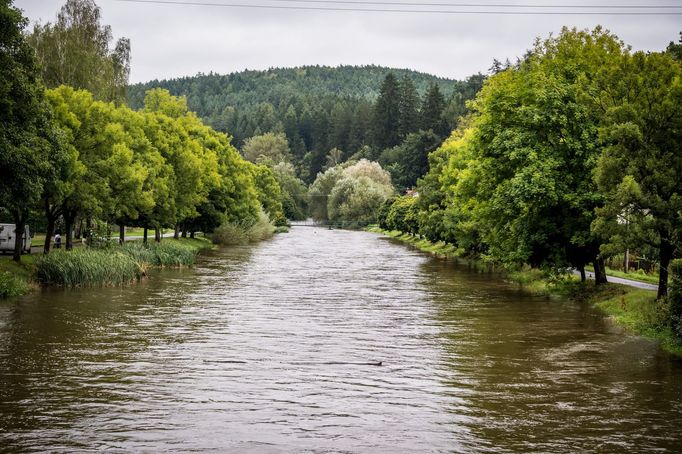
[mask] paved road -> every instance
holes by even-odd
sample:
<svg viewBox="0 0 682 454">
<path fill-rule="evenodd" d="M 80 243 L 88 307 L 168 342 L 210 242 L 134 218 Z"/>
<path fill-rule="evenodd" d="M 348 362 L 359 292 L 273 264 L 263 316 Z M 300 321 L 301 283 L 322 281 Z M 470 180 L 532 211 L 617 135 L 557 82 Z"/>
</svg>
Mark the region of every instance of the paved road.
<svg viewBox="0 0 682 454">
<path fill-rule="evenodd" d="M 607 276 L 608 281 L 612 283 L 620 284 L 642 289 L 648 290 L 652 290 L 656 291 L 659 287 L 657 285 L 621 278 L 611 276 Z M 588 279 L 594 279 L 594 273 L 586 270 L 586 275 Z M 574 274 L 579 275 L 581 274 L 578 271 L 574 271 Z"/>
</svg>

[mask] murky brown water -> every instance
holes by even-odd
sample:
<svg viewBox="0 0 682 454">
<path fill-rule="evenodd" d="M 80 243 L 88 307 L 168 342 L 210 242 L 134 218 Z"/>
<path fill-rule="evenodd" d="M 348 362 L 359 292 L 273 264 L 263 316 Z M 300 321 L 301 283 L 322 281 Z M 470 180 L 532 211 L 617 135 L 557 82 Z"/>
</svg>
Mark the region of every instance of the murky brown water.
<svg viewBox="0 0 682 454">
<path fill-rule="evenodd" d="M 269 452 L 641 452 L 659 449 L 678 453 L 682 447 L 682 365 L 646 341 L 611 331 L 598 313 L 577 304 L 528 296 L 493 276 L 432 258 L 373 234 L 308 228 L 297 228 L 264 244 L 209 253 L 194 270 L 162 272 L 140 285 L 127 288 L 45 292 L 22 299 L 0 302 L 0 451 L 103 451 L 148 452 L 171 451 Z"/>
</svg>

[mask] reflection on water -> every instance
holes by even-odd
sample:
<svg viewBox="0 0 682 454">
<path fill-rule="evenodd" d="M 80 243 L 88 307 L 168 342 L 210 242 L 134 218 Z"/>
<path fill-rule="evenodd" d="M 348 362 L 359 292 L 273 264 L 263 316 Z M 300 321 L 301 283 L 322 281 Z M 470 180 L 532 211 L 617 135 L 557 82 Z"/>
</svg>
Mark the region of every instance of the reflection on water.
<svg viewBox="0 0 682 454">
<path fill-rule="evenodd" d="M 251 452 L 471 452 L 542 451 L 546 452 L 679 450 L 682 428 L 682 365 L 646 341 L 612 332 L 597 312 L 573 303 L 528 296 L 493 276 L 429 257 L 369 233 L 296 228 L 263 244 L 208 253 L 194 270 L 161 272 L 142 284 L 126 288 L 45 292 L 0 304 L 0 451 L 68 451 L 113 449 L 122 451 L 205 450 Z"/>
</svg>

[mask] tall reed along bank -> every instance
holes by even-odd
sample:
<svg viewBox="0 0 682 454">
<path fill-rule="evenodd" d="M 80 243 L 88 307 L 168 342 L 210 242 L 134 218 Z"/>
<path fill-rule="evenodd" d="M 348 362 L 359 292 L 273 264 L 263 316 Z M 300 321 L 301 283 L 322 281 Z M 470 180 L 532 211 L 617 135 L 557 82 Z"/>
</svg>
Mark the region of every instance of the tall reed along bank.
<svg viewBox="0 0 682 454">
<path fill-rule="evenodd" d="M 139 280 L 146 276 L 150 268 L 172 268 L 193 266 L 199 251 L 213 247 L 209 241 L 200 239 L 185 239 L 175 240 L 167 239 L 160 243 L 149 243 L 133 242 L 101 249 L 85 248 L 70 250 L 56 250 L 35 260 L 33 275 L 35 282 L 44 286 L 62 286 L 66 287 L 89 286 L 112 286 L 128 284 Z"/>
</svg>

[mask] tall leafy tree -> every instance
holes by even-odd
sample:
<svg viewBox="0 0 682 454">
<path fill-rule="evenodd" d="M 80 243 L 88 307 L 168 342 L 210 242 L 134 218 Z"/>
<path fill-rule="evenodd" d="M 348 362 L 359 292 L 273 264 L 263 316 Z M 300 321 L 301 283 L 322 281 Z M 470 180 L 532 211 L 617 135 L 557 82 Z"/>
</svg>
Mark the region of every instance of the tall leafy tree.
<svg viewBox="0 0 682 454">
<path fill-rule="evenodd" d="M 600 210 L 596 229 L 611 239 L 623 237 L 628 241 L 633 236 L 638 244 L 648 244 L 658 249 L 660 266 L 658 292 L 659 298 L 667 295 L 670 262 L 676 251 L 682 244 L 682 148 L 682 67 L 669 53 L 638 53 L 631 55 L 625 55 L 617 67 L 610 68 L 596 100 L 597 105 L 606 107 L 606 118 L 600 133 L 607 147 L 599 162 L 597 182 L 607 197 L 605 206 Z"/>
<path fill-rule="evenodd" d="M 614 36 L 598 28 L 591 32 L 564 29 L 559 36 L 537 43 L 531 54 L 517 69 L 513 68 L 500 72 L 489 80 L 474 104 L 473 134 L 469 136 L 461 149 L 471 153 L 467 170 L 463 171 L 454 166 L 445 171 L 457 176 L 451 201 L 456 210 L 474 204 L 471 211 L 490 255 L 506 263 L 525 263 L 557 269 L 573 266 L 583 270 L 586 263 L 593 262 L 599 284 L 606 281 L 600 250 L 600 238 L 591 231 L 595 210 L 604 199 L 590 176 L 602 151 L 598 142 L 599 112 L 584 101 L 583 96 L 596 88 L 604 69 L 617 65 L 625 50 L 623 44 Z M 469 222 L 460 216 L 458 222 Z"/>
<path fill-rule="evenodd" d="M 36 24 L 27 38 L 35 50 L 44 82 L 51 89 L 65 84 L 78 89 L 86 89 L 94 95 L 95 99 L 120 103 L 125 102 L 128 82 L 130 61 L 130 41 L 124 37 L 114 43 L 110 26 L 101 24 L 101 10 L 93 0 L 67 0 L 60 10 L 54 23 Z"/>
<path fill-rule="evenodd" d="M 10 1 L 5 0 L 0 3 L 0 96 L 0 154 L 0 204 L 12 214 L 16 229 L 14 233 L 15 245 L 13 257 L 14 261 L 21 261 L 22 239 L 30 207 L 37 203 L 41 196 L 45 187 L 55 179 L 54 161 L 62 159 L 58 156 L 61 152 L 59 139 L 52 124 L 49 107 L 44 98 L 44 89 L 40 81 L 33 52 L 21 31 L 26 25 L 26 20 Z"/>
</svg>

